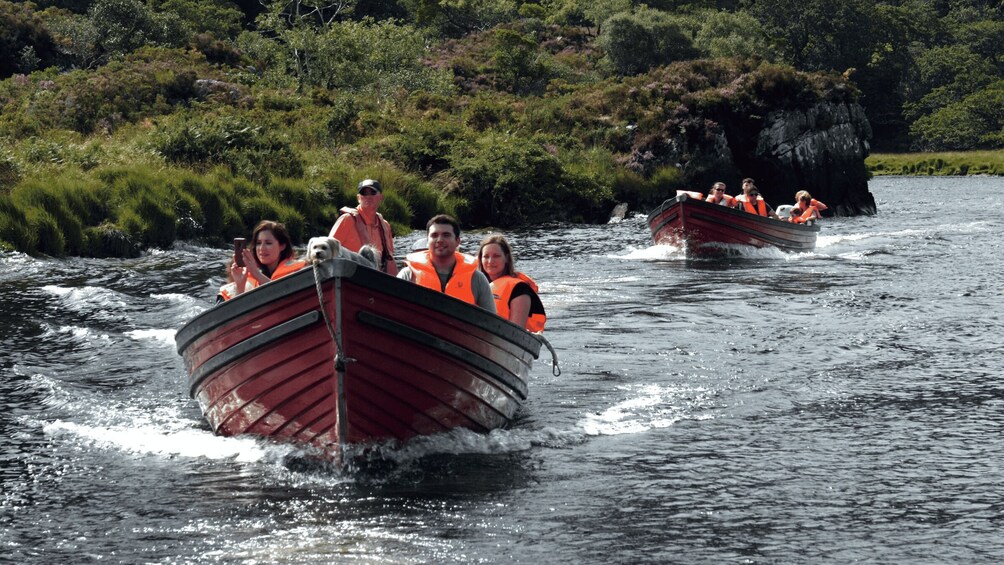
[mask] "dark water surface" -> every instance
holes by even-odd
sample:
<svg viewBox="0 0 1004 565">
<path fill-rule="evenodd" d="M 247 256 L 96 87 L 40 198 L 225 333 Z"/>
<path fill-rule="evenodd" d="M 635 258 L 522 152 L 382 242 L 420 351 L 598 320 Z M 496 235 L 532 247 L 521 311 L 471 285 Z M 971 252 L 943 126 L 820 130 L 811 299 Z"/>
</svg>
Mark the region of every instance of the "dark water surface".
<svg viewBox="0 0 1004 565">
<path fill-rule="evenodd" d="M 0 255 L 0 561 L 50 563 L 444 563 L 997 562 L 1004 558 L 1004 307 L 1004 179 L 1000 178 L 878 178 L 871 182 L 880 215 L 826 220 L 817 251 L 798 255 L 752 250 L 728 261 L 686 262 L 673 248 L 651 246 L 643 217 L 608 226 L 564 226 L 508 234 L 521 253 L 520 267 L 538 279 L 550 316 L 547 336 L 558 351 L 564 374 L 551 376 L 545 351 L 531 378 L 531 398 L 516 426 L 484 436 L 464 432 L 420 439 L 395 450 L 382 450 L 360 466 L 339 470 L 305 457 L 290 447 L 258 440 L 213 437 L 187 393 L 174 331 L 207 306 L 219 283 L 226 251 L 189 245 L 131 260 L 37 259 L 15 254 Z M 482 234 L 464 235 L 468 252 Z"/>
</svg>

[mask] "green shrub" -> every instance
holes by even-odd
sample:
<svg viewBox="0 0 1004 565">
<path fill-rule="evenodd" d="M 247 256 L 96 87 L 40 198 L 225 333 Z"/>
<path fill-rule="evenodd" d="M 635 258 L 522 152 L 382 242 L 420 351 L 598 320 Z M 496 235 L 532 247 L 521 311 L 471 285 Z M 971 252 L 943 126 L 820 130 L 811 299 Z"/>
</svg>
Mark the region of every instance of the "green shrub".
<svg viewBox="0 0 1004 565">
<path fill-rule="evenodd" d="M 415 120 L 403 125 L 401 133 L 391 138 L 384 155 L 386 159 L 400 164 L 405 169 L 422 173 L 426 175 L 432 175 L 449 167 L 449 155 L 453 146 L 462 136 L 462 129 L 452 122 L 444 120 Z"/>
<path fill-rule="evenodd" d="M 692 57 L 695 53 L 690 36 L 690 28 L 694 26 L 694 22 L 688 18 L 671 15 L 659 10 L 642 7 L 633 13 L 620 13 L 612 16 L 603 23 L 599 42 L 607 57 L 619 74 L 632 75 L 644 72 L 651 68 Z"/>
<path fill-rule="evenodd" d="M 484 131 L 488 129 L 499 127 L 514 121 L 515 115 L 512 105 L 512 101 L 506 99 L 501 96 L 489 94 L 475 96 L 468 104 L 463 112 L 463 121 L 466 126 L 477 131 Z"/>
<path fill-rule="evenodd" d="M 204 170 L 217 165 L 227 165 L 233 174 L 240 175 L 266 185 L 272 177 L 302 177 L 304 172 L 303 162 L 291 145 L 265 126 L 253 124 L 240 117 L 199 116 L 180 120 L 166 127 L 154 139 L 155 148 L 169 163 L 192 166 Z"/>
<path fill-rule="evenodd" d="M 452 173 L 458 182 L 451 192 L 461 199 L 460 213 L 464 225 L 486 225 L 509 227 L 545 221 L 553 219 L 551 211 L 560 208 L 559 201 L 551 200 L 557 188 L 563 188 L 563 172 L 560 162 L 538 143 L 525 138 L 489 132 L 471 143 L 457 146 L 451 156 Z"/>
</svg>

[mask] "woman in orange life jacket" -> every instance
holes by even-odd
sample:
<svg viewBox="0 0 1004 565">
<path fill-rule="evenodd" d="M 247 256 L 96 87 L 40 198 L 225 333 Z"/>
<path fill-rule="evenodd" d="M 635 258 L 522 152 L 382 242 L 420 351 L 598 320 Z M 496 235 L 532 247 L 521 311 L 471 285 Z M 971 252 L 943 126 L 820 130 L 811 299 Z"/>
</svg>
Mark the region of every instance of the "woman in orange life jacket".
<svg viewBox="0 0 1004 565">
<path fill-rule="evenodd" d="M 502 235 L 492 235 L 483 239 L 478 251 L 479 268 L 486 276 L 490 283 L 498 315 L 532 332 L 542 332 L 546 323 L 546 313 L 537 293 L 537 284 L 528 276 L 515 270 L 511 247 Z"/>
<path fill-rule="evenodd" d="M 806 211 L 801 211 L 796 207 L 792 207 L 789 213 L 788 221 L 792 223 L 801 224 L 821 218 L 818 211 L 815 207 L 810 206 Z"/>
<path fill-rule="evenodd" d="M 247 290 L 257 287 L 255 280 L 246 278 L 246 271 L 242 268 L 236 266 L 234 258 L 231 257 L 226 268 L 227 282 L 221 286 L 216 297 L 216 304 L 226 301 Z M 244 283 L 239 288 L 234 276 L 236 270 Z"/>
<path fill-rule="evenodd" d="M 796 200 L 794 207 L 802 213 L 806 213 L 809 209 L 814 207 L 817 212 L 815 217 L 817 218 L 822 217 L 820 213 L 828 209 L 828 206 L 812 197 L 808 191 L 803 190 L 797 192 L 795 196 Z"/>
<path fill-rule="evenodd" d="M 726 185 L 724 182 L 715 182 L 709 192 L 709 194 L 705 201 L 710 203 L 722 205 L 733 208 L 737 206 L 737 202 L 735 198 L 725 193 Z"/>
<path fill-rule="evenodd" d="M 246 290 L 293 273 L 306 266 L 306 262 L 295 258 L 290 236 L 285 226 L 278 222 L 263 219 L 253 230 L 251 240 L 254 246 L 254 251 L 243 249 L 245 268 L 231 266 L 231 273 L 236 284 L 237 294 L 241 294 L 242 283 Z"/>
<path fill-rule="evenodd" d="M 743 194 L 738 195 L 736 198 L 738 208 L 749 213 L 765 217 L 771 217 L 775 219 L 780 219 L 776 213 L 759 194 L 758 190 L 755 185 L 753 179 L 747 178 L 742 181 Z"/>
</svg>

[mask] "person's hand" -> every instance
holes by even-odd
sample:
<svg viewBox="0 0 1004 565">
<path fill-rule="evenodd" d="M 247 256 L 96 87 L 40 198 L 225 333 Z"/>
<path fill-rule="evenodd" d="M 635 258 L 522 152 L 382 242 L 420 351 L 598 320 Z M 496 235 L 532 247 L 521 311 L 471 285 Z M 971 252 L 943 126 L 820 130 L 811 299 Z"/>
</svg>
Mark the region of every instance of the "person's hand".
<svg viewBox="0 0 1004 565">
<path fill-rule="evenodd" d="M 235 263 L 232 263 L 230 267 L 230 275 L 235 284 L 235 293 L 239 295 L 243 293 L 246 287 L 247 277 L 247 269 L 239 266 Z"/>
<path fill-rule="evenodd" d="M 261 272 L 256 259 L 252 251 L 248 249 L 243 249 L 244 259 L 248 276 L 253 277 L 260 285 L 269 281 L 269 279 L 265 274 Z"/>
</svg>

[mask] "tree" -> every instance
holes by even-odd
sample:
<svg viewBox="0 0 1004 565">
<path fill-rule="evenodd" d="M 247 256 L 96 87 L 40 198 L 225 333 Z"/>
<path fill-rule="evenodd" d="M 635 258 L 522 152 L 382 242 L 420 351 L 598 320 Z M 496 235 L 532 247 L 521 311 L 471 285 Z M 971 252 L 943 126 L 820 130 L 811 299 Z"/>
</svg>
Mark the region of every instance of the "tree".
<svg viewBox="0 0 1004 565">
<path fill-rule="evenodd" d="M 183 45 L 187 40 L 189 34 L 185 32 L 179 18 L 173 14 L 157 14 L 141 0 L 98 0 L 88 11 L 88 17 L 97 31 L 99 45 L 104 54 L 109 56 L 124 55 L 146 45 L 155 45 L 172 47 Z"/>
<path fill-rule="evenodd" d="M 4 0 L 0 0 L 0 78 L 5 78 L 16 73 L 29 73 L 37 68 L 47 66 L 53 63 L 56 52 L 54 41 L 45 25 L 30 3 L 14 4 Z"/>
<path fill-rule="evenodd" d="M 491 58 L 495 68 L 497 82 L 502 89 L 518 94 L 524 94 L 542 91 L 549 77 L 549 71 L 547 67 L 541 60 L 542 55 L 537 51 L 537 43 L 530 38 L 512 30 L 500 29 L 495 32 L 495 48 Z"/>
<path fill-rule="evenodd" d="M 156 11 L 162 13 L 171 13 L 177 16 L 188 30 L 193 33 L 208 32 L 219 38 L 234 38 L 241 30 L 243 15 L 232 3 L 225 0 L 153 0 L 151 4 Z"/>
<path fill-rule="evenodd" d="M 614 15 L 604 22 L 599 41 L 608 59 L 620 75 L 632 75 L 644 72 L 653 67 L 688 58 L 696 53 L 690 38 L 696 25 L 692 19 L 672 15 L 644 7 L 633 13 L 622 13 Z"/>
<path fill-rule="evenodd" d="M 709 57 L 761 57 L 768 60 L 774 59 L 770 42 L 760 22 L 746 12 L 709 11 L 698 14 L 703 21 L 694 39 L 694 46 Z"/>
</svg>

